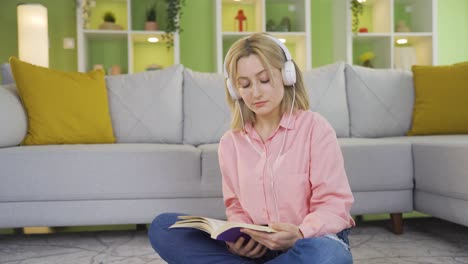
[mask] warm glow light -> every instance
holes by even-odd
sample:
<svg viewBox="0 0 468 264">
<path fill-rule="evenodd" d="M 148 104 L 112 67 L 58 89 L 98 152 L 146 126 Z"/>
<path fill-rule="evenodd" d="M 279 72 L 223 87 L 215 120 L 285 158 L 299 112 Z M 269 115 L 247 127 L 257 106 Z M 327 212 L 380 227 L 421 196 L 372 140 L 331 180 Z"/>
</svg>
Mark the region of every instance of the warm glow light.
<svg viewBox="0 0 468 264">
<path fill-rule="evenodd" d="M 37 65 L 47 67 L 49 66 L 49 50 L 48 27 L 48 21 L 47 8 L 40 4 L 19 4 L 17 7 L 18 40 L 19 59 Z"/>
<path fill-rule="evenodd" d="M 365 0 L 358 0 L 359 3 L 363 3 L 367 1 Z"/>
<path fill-rule="evenodd" d="M 286 43 L 286 39 L 282 38 L 279 38 L 279 41 L 283 42 L 281 43 Z"/>
<path fill-rule="evenodd" d="M 408 43 L 408 40 L 406 39 L 399 39 L 396 41 L 398 45 L 399 43 L 400 45 Z"/>
<path fill-rule="evenodd" d="M 242 0 L 233 0 L 236 2 L 240 2 Z"/>
<path fill-rule="evenodd" d="M 156 37 L 149 37 L 147 40 L 148 42 L 155 43 L 159 41 L 160 40 Z"/>
</svg>

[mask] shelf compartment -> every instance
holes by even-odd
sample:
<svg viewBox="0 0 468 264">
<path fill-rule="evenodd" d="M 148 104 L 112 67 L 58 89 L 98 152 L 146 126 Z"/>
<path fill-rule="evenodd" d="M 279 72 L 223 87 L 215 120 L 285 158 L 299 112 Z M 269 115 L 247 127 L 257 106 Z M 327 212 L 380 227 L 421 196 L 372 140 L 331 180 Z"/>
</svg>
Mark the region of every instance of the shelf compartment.
<svg viewBox="0 0 468 264">
<path fill-rule="evenodd" d="M 372 61 L 374 68 L 391 68 L 392 64 L 391 51 L 391 36 L 361 36 L 359 37 L 354 37 L 352 45 L 353 45 L 353 64 L 362 65 L 362 62 L 358 59 L 363 53 L 371 51 L 375 54 L 375 58 Z"/>
<path fill-rule="evenodd" d="M 394 68 L 406 70 L 411 70 L 411 65 L 433 65 L 433 61 L 432 52 L 433 48 L 432 43 L 432 36 L 419 36 L 397 35 L 394 40 Z M 408 42 L 402 45 L 395 43 L 400 39 L 406 39 Z"/>
<path fill-rule="evenodd" d="M 174 47 L 167 48 L 167 43 L 163 40 L 163 36 L 164 32 L 157 31 L 153 32 L 144 31 L 136 32 L 135 31 L 131 33 L 131 40 L 133 53 L 133 65 L 132 72 L 142 72 L 148 70 L 148 66 L 159 66 L 158 68 L 160 69 L 168 67 L 175 63 L 174 58 Z M 158 42 L 153 43 L 148 41 L 149 37 L 157 38 Z"/>
<path fill-rule="evenodd" d="M 244 15 L 246 18 L 242 24 L 243 32 L 249 32 L 264 31 L 262 25 L 263 17 L 262 10 L 261 6 L 262 2 L 261 0 L 246 0 L 242 1 L 226 0 L 222 0 L 221 17 L 222 15 L 222 32 L 240 32 L 239 27 L 239 20 L 234 19 L 238 16 L 240 10 L 242 10 Z"/>
<path fill-rule="evenodd" d="M 119 65 L 121 67 L 122 73 L 128 73 L 128 62 L 127 49 L 128 51 L 127 39 L 120 39 L 120 40 L 101 38 L 96 38 L 94 39 L 87 39 L 87 47 L 88 51 L 87 56 L 87 63 L 86 68 L 88 71 L 93 69 L 94 65 L 98 64 L 102 64 L 107 74 L 110 68 L 115 65 Z"/>
<path fill-rule="evenodd" d="M 433 32 L 432 23 L 432 19 L 433 13 L 432 6 L 428 0 L 394 0 L 394 31 L 398 33 L 407 31 L 412 32 Z M 405 31 L 400 31 L 403 29 Z"/>
<path fill-rule="evenodd" d="M 91 8 L 90 24 L 88 29 L 99 29 L 100 25 L 104 22 L 103 17 L 106 12 L 112 12 L 115 16 L 116 19 L 115 24 L 122 26 L 122 30 L 127 30 L 128 28 L 127 0 L 95 0 L 96 5 Z"/>
<path fill-rule="evenodd" d="M 369 33 L 388 33 L 392 31 L 391 22 L 391 16 L 389 11 L 391 7 L 391 0 L 368 0 L 363 3 L 364 8 L 363 14 L 359 18 L 359 22 L 358 30 L 361 28 L 367 28 Z"/>
<path fill-rule="evenodd" d="M 166 28 L 167 14 L 166 10 L 167 6 L 166 0 L 132 0 L 131 5 L 131 15 L 132 19 L 131 24 L 131 30 L 139 30 L 143 31 L 145 29 L 146 15 L 148 9 L 153 5 L 155 5 L 156 13 L 156 21 L 158 25 L 158 30 L 162 31 Z"/>
<path fill-rule="evenodd" d="M 305 9 L 306 11 L 305 1 L 301 0 L 266 0 L 266 26 L 265 24 L 266 31 L 275 32 L 306 32 L 306 26 Z"/>
</svg>

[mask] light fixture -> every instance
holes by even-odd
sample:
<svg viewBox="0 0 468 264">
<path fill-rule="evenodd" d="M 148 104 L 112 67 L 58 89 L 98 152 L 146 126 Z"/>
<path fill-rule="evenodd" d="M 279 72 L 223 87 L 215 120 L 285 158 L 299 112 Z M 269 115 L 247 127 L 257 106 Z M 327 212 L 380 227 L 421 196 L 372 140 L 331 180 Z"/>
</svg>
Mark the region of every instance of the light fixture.
<svg viewBox="0 0 468 264">
<path fill-rule="evenodd" d="M 156 37 L 149 37 L 147 40 L 148 42 L 155 43 L 159 41 L 160 40 Z"/>
<path fill-rule="evenodd" d="M 408 42 L 408 40 L 404 38 L 400 39 L 399 39 L 395 42 L 398 44 L 402 45 L 403 44 L 407 44 Z"/>
<path fill-rule="evenodd" d="M 33 64 L 45 67 L 49 67 L 49 49 L 48 26 L 48 19 L 47 8 L 41 4 L 33 3 L 28 3 L 26 4 L 18 4 L 17 7 L 18 41 L 18 45 L 19 59 Z"/>
<path fill-rule="evenodd" d="M 283 42 L 281 43 L 286 43 L 286 39 L 284 38 L 279 38 L 279 41 Z"/>
</svg>

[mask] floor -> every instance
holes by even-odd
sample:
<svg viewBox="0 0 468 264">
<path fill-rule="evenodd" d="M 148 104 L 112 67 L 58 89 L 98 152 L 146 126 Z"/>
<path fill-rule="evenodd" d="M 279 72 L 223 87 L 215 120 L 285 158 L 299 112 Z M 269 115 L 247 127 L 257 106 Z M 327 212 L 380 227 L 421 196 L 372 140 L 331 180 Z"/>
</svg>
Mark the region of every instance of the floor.
<svg viewBox="0 0 468 264">
<path fill-rule="evenodd" d="M 137 264 L 144 263 L 161 264 L 165 263 L 151 249 L 144 231 L 104 231 L 100 232 L 60 233 L 44 235 L 0 235 L 0 264 L 37 264 L 42 263 L 59 264 L 77 264 L 81 263 L 94 264 Z M 350 236 L 351 246 L 354 258 L 354 263 L 363 264 L 398 264 L 402 263 L 409 264 L 422 263 L 437 264 L 468 263 L 468 227 L 461 226 L 434 218 L 417 218 L 405 220 L 403 235 L 395 235 L 388 230 L 388 221 L 375 221 L 358 223 L 357 227 L 353 229 Z"/>
</svg>

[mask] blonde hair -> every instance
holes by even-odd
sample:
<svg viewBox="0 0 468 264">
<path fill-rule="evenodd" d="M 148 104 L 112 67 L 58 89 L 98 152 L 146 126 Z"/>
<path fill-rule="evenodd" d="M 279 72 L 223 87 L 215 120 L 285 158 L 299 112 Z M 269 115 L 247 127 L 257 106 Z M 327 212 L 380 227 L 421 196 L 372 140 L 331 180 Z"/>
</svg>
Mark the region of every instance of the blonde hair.
<svg viewBox="0 0 468 264">
<path fill-rule="evenodd" d="M 252 55 L 257 55 L 268 73 L 269 77 L 273 80 L 272 75 L 272 69 L 278 69 L 281 71 L 283 65 L 286 61 L 285 55 L 280 46 L 263 33 L 257 33 L 248 37 L 237 40 L 231 47 L 228 52 L 225 59 L 226 71 L 233 84 L 233 89 L 238 89 L 235 81 L 237 74 L 237 63 L 240 58 L 246 57 Z M 242 117 L 240 112 L 241 110 L 245 123 L 255 123 L 255 113 L 248 108 L 242 99 L 236 100 L 232 99 L 226 87 L 226 98 L 232 114 L 231 127 L 234 131 L 243 129 Z M 294 110 L 309 110 L 309 99 L 303 82 L 302 73 L 294 61 L 293 61 L 296 72 L 295 95 L 295 101 Z M 281 115 L 290 110 L 294 93 L 293 86 L 283 86 L 285 90 L 283 98 L 280 104 L 280 111 Z"/>
</svg>

